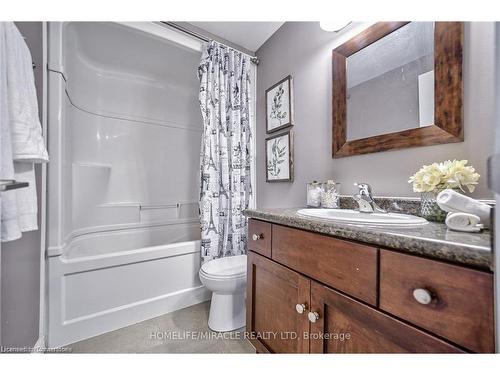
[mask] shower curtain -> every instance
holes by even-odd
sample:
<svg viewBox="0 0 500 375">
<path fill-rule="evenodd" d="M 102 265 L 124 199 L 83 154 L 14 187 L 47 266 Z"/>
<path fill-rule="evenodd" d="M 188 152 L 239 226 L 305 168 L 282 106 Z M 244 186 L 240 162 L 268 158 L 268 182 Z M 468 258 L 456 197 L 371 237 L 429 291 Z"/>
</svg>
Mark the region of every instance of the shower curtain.
<svg viewBox="0 0 500 375">
<path fill-rule="evenodd" d="M 199 100 L 204 126 L 201 149 L 200 199 L 201 251 L 203 261 L 233 255 L 245 254 L 247 243 L 247 219 L 241 212 L 248 207 L 252 192 L 250 171 L 251 161 L 250 90 L 250 60 L 248 56 L 219 43 L 213 41 L 205 45 L 198 73 L 200 84 Z"/>
</svg>

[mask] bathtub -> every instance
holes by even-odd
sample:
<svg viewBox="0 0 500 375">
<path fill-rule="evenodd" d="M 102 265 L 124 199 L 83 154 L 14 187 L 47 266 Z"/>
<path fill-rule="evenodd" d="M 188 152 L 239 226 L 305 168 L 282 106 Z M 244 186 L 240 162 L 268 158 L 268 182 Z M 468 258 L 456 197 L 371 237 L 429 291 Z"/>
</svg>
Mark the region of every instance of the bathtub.
<svg viewBox="0 0 500 375">
<path fill-rule="evenodd" d="M 203 126 L 198 101 L 199 83 L 196 74 L 202 50 L 171 39 L 173 31 L 155 23 L 50 22 L 48 29 L 48 143 L 51 160 L 48 167 L 47 222 L 48 333 L 47 342 L 50 347 L 65 345 L 207 300 L 211 297 L 197 278 L 200 264 L 200 230 L 197 204 L 199 192 L 199 153 Z"/>
<path fill-rule="evenodd" d="M 63 255 L 49 257 L 48 264 L 49 284 L 49 324 L 50 330 L 48 343 L 51 348 L 68 344 L 183 308 L 210 299 L 210 293 L 201 285 L 198 275 L 200 264 L 200 245 L 198 222 L 189 223 L 142 228 L 134 228 L 84 235 L 74 239 Z"/>
</svg>

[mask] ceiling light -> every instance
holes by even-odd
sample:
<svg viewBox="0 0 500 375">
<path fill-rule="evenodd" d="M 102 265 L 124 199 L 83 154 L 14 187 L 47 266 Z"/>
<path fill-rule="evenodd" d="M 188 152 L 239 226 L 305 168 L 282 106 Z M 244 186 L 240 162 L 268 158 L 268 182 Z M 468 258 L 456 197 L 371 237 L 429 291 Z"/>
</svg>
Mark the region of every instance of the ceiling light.
<svg viewBox="0 0 500 375">
<path fill-rule="evenodd" d="M 345 22 L 347 21 L 320 21 L 320 26 L 324 31 L 331 32 L 339 32 L 349 25 L 352 21 Z"/>
</svg>

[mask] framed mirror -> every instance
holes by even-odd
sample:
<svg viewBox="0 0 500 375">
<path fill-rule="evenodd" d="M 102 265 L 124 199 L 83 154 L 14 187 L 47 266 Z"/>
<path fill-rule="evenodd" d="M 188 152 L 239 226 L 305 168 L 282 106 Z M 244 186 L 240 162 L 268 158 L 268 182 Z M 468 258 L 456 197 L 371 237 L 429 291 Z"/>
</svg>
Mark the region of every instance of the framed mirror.
<svg viewBox="0 0 500 375">
<path fill-rule="evenodd" d="M 463 24 L 459 22 L 378 22 L 335 49 L 332 54 L 333 86 L 332 100 L 333 158 L 405 148 L 463 141 L 462 86 L 462 64 Z"/>
</svg>

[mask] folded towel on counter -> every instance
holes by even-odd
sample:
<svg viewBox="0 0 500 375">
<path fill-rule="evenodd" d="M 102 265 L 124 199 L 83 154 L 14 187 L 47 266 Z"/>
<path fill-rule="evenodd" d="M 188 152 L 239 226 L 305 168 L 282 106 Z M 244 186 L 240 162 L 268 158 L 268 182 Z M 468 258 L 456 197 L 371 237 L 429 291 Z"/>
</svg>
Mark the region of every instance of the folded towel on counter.
<svg viewBox="0 0 500 375">
<path fill-rule="evenodd" d="M 480 222 L 480 217 L 476 215 L 467 213 L 459 212 L 454 213 L 450 212 L 447 216 L 445 222 L 448 228 L 452 230 L 466 232 L 478 232 L 484 227 Z"/>
<path fill-rule="evenodd" d="M 482 224 L 486 227 L 490 227 L 490 219 L 491 207 L 488 205 L 450 189 L 446 189 L 438 194 L 436 201 L 440 208 L 445 211 L 454 213 L 457 212 L 462 212 L 478 216 Z"/>
</svg>

